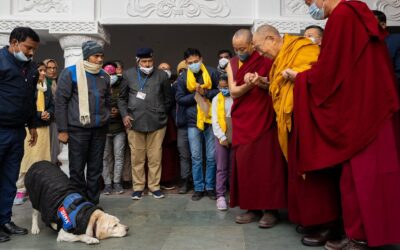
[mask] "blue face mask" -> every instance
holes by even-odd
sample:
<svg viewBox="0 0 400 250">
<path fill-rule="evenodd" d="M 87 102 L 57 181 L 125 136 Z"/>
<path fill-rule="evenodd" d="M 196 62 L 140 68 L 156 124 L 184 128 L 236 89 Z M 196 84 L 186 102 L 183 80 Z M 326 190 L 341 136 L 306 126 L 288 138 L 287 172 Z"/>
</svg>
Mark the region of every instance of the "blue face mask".
<svg viewBox="0 0 400 250">
<path fill-rule="evenodd" d="M 312 18 L 316 20 L 321 20 L 325 19 L 324 9 L 317 6 L 315 2 L 309 6 L 309 13 Z"/>
<path fill-rule="evenodd" d="M 26 56 L 22 51 L 20 48 L 19 43 L 17 43 L 19 50 L 19 52 L 15 52 L 15 49 L 14 51 L 14 55 L 17 60 L 23 62 L 27 62 L 31 60 L 33 58 L 30 58 L 30 59 L 26 57 Z"/>
<path fill-rule="evenodd" d="M 242 62 L 247 60 L 249 57 L 251 55 L 247 52 L 243 53 L 236 53 L 238 57 Z"/>
<path fill-rule="evenodd" d="M 189 65 L 188 66 L 191 71 L 196 74 L 197 73 L 200 71 L 201 67 L 201 62 L 196 62 L 198 63 L 193 63 Z"/>
<path fill-rule="evenodd" d="M 229 88 L 221 88 L 220 90 L 223 96 L 228 97 L 226 96 L 230 96 L 230 93 Z"/>
</svg>

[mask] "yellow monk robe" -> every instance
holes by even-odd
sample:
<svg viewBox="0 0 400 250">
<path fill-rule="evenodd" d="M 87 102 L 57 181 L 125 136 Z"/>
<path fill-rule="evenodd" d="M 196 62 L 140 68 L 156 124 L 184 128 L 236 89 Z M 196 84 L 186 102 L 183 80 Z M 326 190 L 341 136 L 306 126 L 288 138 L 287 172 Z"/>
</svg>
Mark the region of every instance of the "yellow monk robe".
<svg viewBox="0 0 400 250">
<path fill-rule="evenodd" d="M 270 83 L 270 93 L 272 97 L 274 110 L 275 110 L 278 130 L 278 137 L 280 145 L 286 160 L 288 160 L 288 134 L 290 133 L 292 126 L 293 98 L 293 94 L 294 82 L 284 79 L 282 75 L 282 71 L 288 68 L 290 68 L 297 72 L 301 72 L 310 68 L 312 64 L 317 61 L 320 50 L 319 46 L 312 43 L 311 39 L 286 34 L 284 37 L 284 41 L 280 51 L 275 59 L 269 75 Z"/>
</svg>

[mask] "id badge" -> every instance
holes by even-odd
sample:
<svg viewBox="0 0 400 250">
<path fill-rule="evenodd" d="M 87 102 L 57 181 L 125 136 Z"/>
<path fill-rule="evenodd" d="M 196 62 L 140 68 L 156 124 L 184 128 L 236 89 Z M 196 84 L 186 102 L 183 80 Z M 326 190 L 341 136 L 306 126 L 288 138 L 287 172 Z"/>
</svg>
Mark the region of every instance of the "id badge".
<svg viewBox="0 0 400 250">
<path fill-rule="evenodd" d="M 136 97 L 140 99 L 145 100 L 146 94 L 146 93 L 140 91 L 138 92 Z"/>
</svg>

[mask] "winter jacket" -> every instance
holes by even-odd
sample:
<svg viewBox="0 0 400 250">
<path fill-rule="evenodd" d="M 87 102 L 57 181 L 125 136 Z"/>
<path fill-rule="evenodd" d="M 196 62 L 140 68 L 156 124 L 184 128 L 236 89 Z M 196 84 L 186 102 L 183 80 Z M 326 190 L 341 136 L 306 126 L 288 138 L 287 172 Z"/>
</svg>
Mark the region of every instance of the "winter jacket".
<svg viewBox="0 0 400 250">
<path fill-rule="evenodd" d="M 73 65 L 64 69 L 61 73 L 58 79 L 55 102 L 56 118 L 56 122 L 58 130 L 63 132 L 68 131 L 69 127 L 90 128 L 95 128 L 102 127 L 108 124 L 111 109 L 110 102 L 110 78 L 107 73 L 102 70 L 97 74 L 93 74 L 86 72 L 86 76 L 88 85 L 89 97 L 90 124 L 82 125 L 79 119 L 79 107 L 77 81 L 76 65 Z"/>
<path fill-rule="evenodd" d="M 184 107 L 186 116 L 186 122 L 188 127 L 197 127 L 197 104 L 194 98 L 196 92 L 190 93 L 187 87 L 187 71 L 178 78 L 177 86 L 176 99 L 178 105 Z M 217 70 L 210 67 L 206 67 L 208 72 L 210 75 L 212 82 L 212 86 L 211 90 L 207 90 L 205 97 L 211 102 L 214 96 L 216 96 L 219 92 L 218 88 L 219 80 L 219 74 Z M 198 74 L 195 74 L 198 83 L 203 84 L 202 75 L 200 71 Z"/>
<path fill-rule="evenodd" d="M 36 86 L 38 79 L 38 71 L 36 65 L 31 62 L 19 62 L 8 50 L 9 46 L 4 46 L 0 51 L 0 127 L 19 127 L 23 128 L 26 124 L 30 127 L 34 127 L 34 118 L 36 110 L 35 93 Z"/>
<path fill-rule="evenodd" d="M 132 125 L 132 129 L 139 132 L 152 132 L 162 128 L 167 125 L 168 113 L 172 104 L 171 86 L 167 74 L 161 70 L 155 69 L 151 74 L 146 77 L 141 71 L 136 68 L 132 68 L 124 72 L 118 105 L 122 117 L 129 115 L 133 118 Z M 137 96 L 141 89 L 141 85 L 143 85 L 141 92 L 145 93 L 145 97 L 144 100 Z"/>
</svg>

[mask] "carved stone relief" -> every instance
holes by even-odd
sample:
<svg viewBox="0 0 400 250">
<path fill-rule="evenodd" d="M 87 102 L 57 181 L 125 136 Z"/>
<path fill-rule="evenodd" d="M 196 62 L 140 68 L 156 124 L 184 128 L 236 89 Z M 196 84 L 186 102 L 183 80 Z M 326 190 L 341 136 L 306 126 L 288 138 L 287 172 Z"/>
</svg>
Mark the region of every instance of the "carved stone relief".
<svg viewBox="0 0 400 250">
<path fill-rule="evenodd" d="M 52 12 L 59 13 L 69 13 L 71 8 L 71 4 L 70 0 L 18 0 L 18 12 L 29 12 L 48 13 Z"/>
<path fill-rule="evenodd" d="M 304 2 L 304 0 L 282 0 L 281 3 L 281 15 L 284 16 L 290 16 L 297 15 L 295 16 L 302 15 L 307 15 L 308 11 L 308 7 L 307 6 Z"/>
<path fill-rule="evenodd" d="M 169 18 L 179 17 L 194 18 L 203 15 L 214 18 L 217 17 L 227 17 L 230 13 L 230 8 L 227 0 L 152 0 L 151 3 L 142 3 L 145 1 L 137 0 L 130 0 L 127 8 L 127 12 L 130 16 L 135 17 L 153 17 L 151 16 Z"/>
<path fill-rule="evenodd" d="M 400 22 L 400 0 L 378 0 L 375 5 L 376 7 L 376 9 L 380 10 L 386 14 L 388 20 L 395 22 Z"/>
</svg>

